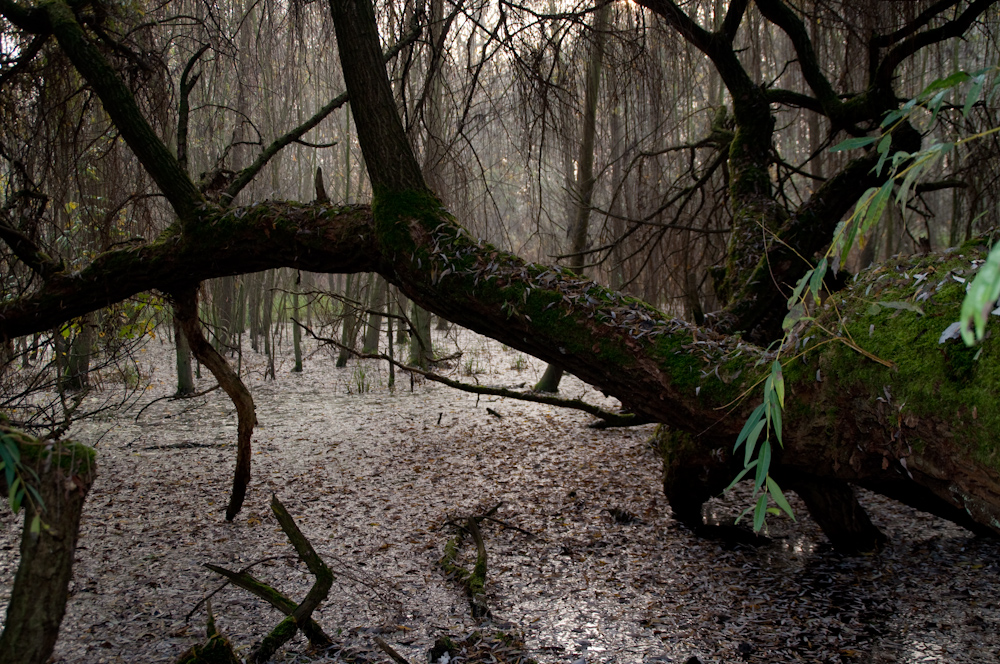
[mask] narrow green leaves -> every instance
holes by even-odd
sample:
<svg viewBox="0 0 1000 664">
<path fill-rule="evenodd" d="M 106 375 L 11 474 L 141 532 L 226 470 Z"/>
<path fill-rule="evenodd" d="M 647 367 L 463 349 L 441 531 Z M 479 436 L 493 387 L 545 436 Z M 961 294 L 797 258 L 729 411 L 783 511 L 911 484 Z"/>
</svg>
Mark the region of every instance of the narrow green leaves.
<svg viewBox="0 0 1000 664">
<path fill-rule="evenodd" d="M 858 137 L 847 139 L 836 145 L 830 148 L 830 152 L 840 152 L 865 147 L 874 143 L 878 140 L 878 137 Z"/>
<path fill-rule="evenodd" d="M 795 520 L 795 516 L 791 507 L 777 483 L 772 478 L 768 477 L 767 482 L 768 491 L 775 502 L 788 516 Z"/>
<path fill-rule="evenodd" d="M 770 372 L 764 382 L 764 401 L 756 407 L 744 425 L 734 447 L 734 453 L 744 444 L 744 468 L 725 490 L 727 491 L 744 478 L 751 470 L 755 470 L 754 481 L 754 492 L 757 497 L 755 505 L 743 512 L 738 521 L 753 509 L 754 530 L 759 531 L 763 526 L 767 513 L 768 495 L 774 497 L 777 504 L 784 509 L 788 504 L 783 495 L 774 496 L 772 487 L 778 486 L 769 475 L 769 471 L 773 449 L 771 438 L 772 433 L 778 444 L 782 444 L 782 412 L 785 402 L 785 386 L 783 372 L 780 361 L 774 360 L 771 365 Z"/>
<path fill-rule="evenodd" d="M 967 345 L 972 345 L 983 338 L 988 317 L 996 307 L 997 300 L 1000 296 L 1000 242 L 993 247 L 971 284 L 962 305 L 960 316 L 962 338 Z"/>
</svg>

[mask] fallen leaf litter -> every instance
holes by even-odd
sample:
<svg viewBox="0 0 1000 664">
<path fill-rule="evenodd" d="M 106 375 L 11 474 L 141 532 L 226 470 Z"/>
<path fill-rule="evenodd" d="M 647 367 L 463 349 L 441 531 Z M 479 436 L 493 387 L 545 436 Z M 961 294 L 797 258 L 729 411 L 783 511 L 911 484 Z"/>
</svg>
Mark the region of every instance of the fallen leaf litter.
<svg viewBox="0 0 1000 664">
<path fill-rule="evenodd" d="M 544 663 L 733 662 L 993 662 L 1000 651 L 1000 545 L 865 492 L 861 498 L 893 543 L 881 556 L 845 557 L 832 552 L 800 503 L 793 502 L 800 523 L 772 517 L 768 548 L 729 548 L 696 538 L 673 520 L 659 486 L 660 463 L 646 443 L 652 427 L 600 431 L 587 428 L 590 416 L 549 406 L 461 393 L 433 383 L 419 381 L 411 392 L 405 375 L 390 393 L 384 368 L 365 360 L 337 370 L 327 350 L 311 355 L 301 375 L 289 373 L 290 358 L 278 364 L 279 381 L 263 381 L 265 359 L 247 349 L 242 366 L 257 404 L 253 480 L 243 511 L 231 525 L 223 520 L 235 451 L 236 411 L 219 390 L 189 402 L 160 401 L 133 422 L 137 409 L 174 389 L 169 347 L 155 340 L 144 354 L 152 385 L 134 408 L 78 427 L 75 438 L 98 443 L 99 477 L 88 499 L 67 613 L 54 659 L 55 663 L 169 662 L 204 634 L 204 611 L 184 622 L 189 611 L 221 582 L 201 565 L 207 561 L 236 569 L 266 557 L 253 573 L 297 599 L 312 583 L 267 507 L 274 491 L 338 577 L 330 596 L 314 617 L 341 647 L 317 654 L 298 636 L 276 662 L 332 662 L 349 653 L 363 660 L 388 662 L 373 640 L 378 635 L 412 663 L 425 662 L 436 640 L 447 635 L 466 649 L 449 656 L 450 661 L 515 661 L 523 655 Z M 489 559 L 486 593 L 493 622 L 473 622 L 464 592 L 436 564 L 454 530 L 445 522 L 485 512 L 500 502 L 497 518 L 537 537 L 487 521 L 482 528 Z M 472 382 L 509 386 L 537 381 L 541 364 L 466 332 L 439 340 L 465 352 L 452 371 Z M 227 587 L 212 599 L 218 626 L 244 653 L 281 618 L 278 612 L 241 590 Z M 0 602 L 6 603 L 17 562 L 18 521 L 4 512 L 0 546 Z M 738 492 L 708 505 L 709 519 L 727 523 L 748 498 Z M 562 392 L 612 409 L 616 403 L 568 376 Z M 462 552 L 470 569 L 475 553 L 467 545 Z M 524 639 L 499 640 L 499 631 Z"/>
</svg>

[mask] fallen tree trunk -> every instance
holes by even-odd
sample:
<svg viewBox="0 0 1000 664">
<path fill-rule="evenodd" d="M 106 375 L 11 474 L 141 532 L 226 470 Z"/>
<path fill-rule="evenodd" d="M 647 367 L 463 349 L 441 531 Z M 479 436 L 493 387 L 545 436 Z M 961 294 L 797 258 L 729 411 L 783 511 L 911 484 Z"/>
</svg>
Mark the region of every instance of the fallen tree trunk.
<svg viewBox="0 0 1000 664">
<path fill-rule="evenodd" d="M 391 214 L 409 231 L 393 244 L 378 241 L 371 209 L 267 204 L 205 217 L 198 242 L 168 236 L 137 251 L 108 252 L 80 274 L 56 279 L 35 293 L 0 307 L 0 335 L 8 337 L 44 329 L 66 314 L 120 300 L 144 288 L 172 289 L 179 276 L 203 278 L 274 266 L 329 271 L 376 269 L 417 303 L 438 315 L 547 361 L 555 362 L 608 394 L 618 397 L 628 411 L 689 434 L 697 451 L 678 466 L 688 468 L 726 457 L 754 403 L 753 387 L 774 356 L 749 343 L 674 319 L 635 299 L 611 291 L 562 269 L 529 263 L 468 236 L 429 194 L 410 193 L 376 201 L 383 215 Z M 962 523 L 1000 532 L 1000 478 L 997 451 L 1000 417 L 993 401 L 1000 385 L 995 359 L 997 341 L 993 338 L 970 350 L 954 341 L 937 344 L 943 330 L 957 318 L 963 291 L 958 283 L 946 284 L 921 304 L 923 314 L 899 306 L 924 291 L 903 275 L 961 269 L 968 276 L 984 249 L 970 246 L 967 251 L 885 266 L 829 302 L 824 317 L 796 333 L 797 343 L 811 350 L 784 366 L 787 391 L 784 444 L 775 466 L 776 476 L 802 474 L 858 484 Z M 892 369 L 870 359 L 847 344 L 894 363 Z M 878 300 L 890 305 L 868 314 Z M 726 467 L 723 486 L 736 474 Z M 134 269 L 138 278 L 124 279 Z"/>
</svg>

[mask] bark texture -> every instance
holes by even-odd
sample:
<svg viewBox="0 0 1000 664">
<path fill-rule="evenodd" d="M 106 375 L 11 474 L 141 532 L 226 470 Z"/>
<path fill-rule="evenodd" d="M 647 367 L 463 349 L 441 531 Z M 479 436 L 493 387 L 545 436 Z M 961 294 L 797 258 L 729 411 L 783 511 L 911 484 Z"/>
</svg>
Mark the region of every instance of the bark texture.
<svg viewBox="0 0 1000 664">
<path fill-rule="evenodd" d="M 38 478 L 36 485 L 44 505 L 26 504 L 20 551 L 20 562 L 15 578 L 7 610 L 4 629 L 0 639 L 0 664 L 45 664 L 52 654 L 64 614 L 84 501 L 95 477 L 95 457 L 92 449 L 69 441 L 46 443 L 0 425 L 5 438 L 16 440 L 25 466 L 34 470 Z M 43 525 L 37 533 L 31 532 L 31 524 L 37 514 Z M 6 496 L 9 488 L 1 478 L 2 495 Z"/>
</svg>

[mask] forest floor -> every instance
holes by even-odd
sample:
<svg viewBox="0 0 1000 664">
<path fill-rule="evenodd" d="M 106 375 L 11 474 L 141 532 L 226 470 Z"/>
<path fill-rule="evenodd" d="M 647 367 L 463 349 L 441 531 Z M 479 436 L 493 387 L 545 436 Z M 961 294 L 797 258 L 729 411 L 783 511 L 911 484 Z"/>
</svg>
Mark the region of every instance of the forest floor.
<svg viewBox="0 0 1000 664">
<path fill-rule="evenodd" d="M 652 429 L 594 430 L 589 415 L 520 401 L 476 396 L 401 375 L 390 391 L 385 364 L 354 360 L 344 369 L 335 369 L 332 350 L 311 346 L 303 374 L 290 373 L 290 357 L 277 363 L 277 380 L 264 380 L 265 358 L 246 349 L 241 367 L 257 403 L 253 479 L 246 503 L 233 524 L 223 520 L 235 455 L 236 414 L 226 396 L 218 390 L 193 400 L 150 402 L 174 390 L 171 346 L 156 339 L 139 352 L 139 366 L 148 386 L 135 404 L 76 427 L 73 436 L 98 448 L 99 475 L 87 501 L 68 608 L 54 663 L 170 662 L 204 635 L 205 612 L 198 602 L 222 584 L 203 562 L 238 570 L 260 559 L 252 574 L 301 599 L 312 581 L 268 509 L 272 492 L 277 495 L 337 576 L 332 592 L 314 617 L 338 642 L 337 649 L 315 653 L 300 636 L 276 657 L 281 662 L 334 662 L 350 653 L 359 661 L 388 662 L 373 640 L 379 635 L 412 664 L 427 662 L 434 641 L 447 634 L 456 642 L 478 632 L 450 661 L 513 662 L 527 656 L 541 663 L 740 662 L 996 662 L 1000 647 L 1000 544 L 865 492 L 861 498 L 892 543 L 878 556 L 845 557 L 832 551 L 800 503 L 793 500 L 798 522 L 771 516 L 769 546 L 751 548 L 698 539 L 673 520 L 660 487 L 660 462 L 646 442 Z M 484 520 L 482 527 L 488 558 L 486 595 L 493 621 L 475 621 L 459 586 L 437 563 L 456 529 L 448 524 L 499 506 L 494 516 L 513 528 Z M 531 358 L 465 332 L 438 338 L 440 354 L 463 350 L 449 372 L 470 382 L 511 387 L 535 382 L 544 366 Z M 244 655 L 282 616 L 254 597 L 231 585 L 211 597 L 217 623 Z M 7 512 L 0 519 L 0 602 L 6 604 L 17 563 L 19 521 Z M 746 505 L 745 492 L 711 503 L 709 516 L 726 523 Z M 613 407 L 616 403 L 568 376 L 562 394 Z M 471 569 L 475 549 L 468 537 L 461 553 Z M 105 381 L 105 395 L 122 386 Z"/>
</svg>

